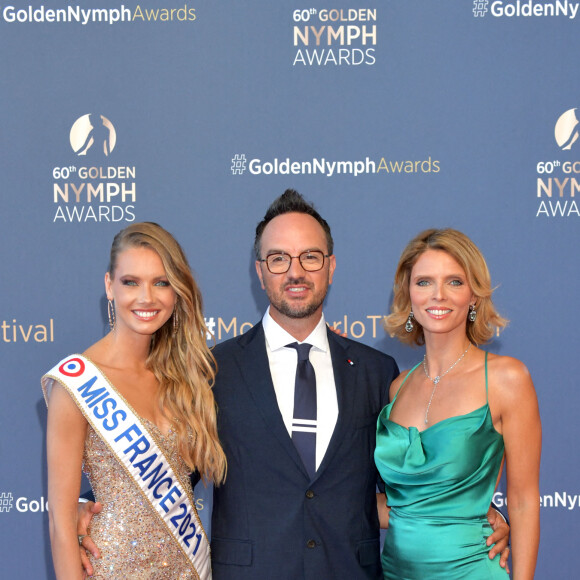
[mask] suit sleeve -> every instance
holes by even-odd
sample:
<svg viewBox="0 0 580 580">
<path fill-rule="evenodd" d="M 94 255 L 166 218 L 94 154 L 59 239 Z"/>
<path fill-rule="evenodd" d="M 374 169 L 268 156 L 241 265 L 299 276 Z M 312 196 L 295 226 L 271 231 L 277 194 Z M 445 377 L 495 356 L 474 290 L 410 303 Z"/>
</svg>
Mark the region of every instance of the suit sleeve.
<svg viewBox="0 0 580 580">
<path fill-rule="evenodd" d="M 385 355 L 387 358 L 385 366 L 385 379 L 381 387 L 381 411 L 389 402 L 389 394 L 390 386 L 393 381 L 399 374 L 399 369 L 397 363 L 392 357 Z M 377 470 L 377 488 L 380 493 L 385 493 L 385 485 Z"/>
</svg>

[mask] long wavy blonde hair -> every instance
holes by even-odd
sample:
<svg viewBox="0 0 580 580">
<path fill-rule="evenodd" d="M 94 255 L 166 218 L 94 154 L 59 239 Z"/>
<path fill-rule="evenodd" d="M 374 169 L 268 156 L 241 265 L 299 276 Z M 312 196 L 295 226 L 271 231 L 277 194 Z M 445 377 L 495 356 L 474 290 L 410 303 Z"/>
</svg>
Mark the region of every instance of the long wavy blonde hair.
<svg viewBox="0 0 580 580">
<path fill-rule="evenodd" d="M 405 330 L 405 324 L 411 310 L 410 287 L 411 272 L 419 257 L 426 251 L 431 249 L 444 251 L 457 261 L 466 274 L 468 284 L 476 298 L 475 308 L 478 313 L 475 322 L 467 322 L 467 338 L 474 344 L 481 344 L 487 342 L 497 330 L 506 326 L 508 321 L 499 315 L 491 299 L 493 291 L 490 274 L 484 258 L 477 246 L 462 232 L 449 228 L 444 229 L 429 229 L 420 233 L 408 243 L 401 256 L 396 270 L 393 288 L 394 296 L 390 314 L 385 317 L 384 325 L 390 336 L 395 336 L 403 343 L 420 345 L 424 344 L 424 335 L 422 326 L 413 319 L 413 330 L 409 334 Z"/>
<path fill-rule="evenodd" d="M 205 482 L 222 483 L 226 475 L 226 458 L 219 440 L 217 430 L 216 407 L 212 389 L 217 369 L 217 364 L 206 342 L 207 329 L 203 315 L 201 293 L 194 279 L 186 257 L 180 245 L 171 234 L 157 224 L 149 222 L 131 224 L 115 236 L 110 253 L 109 274 L 113 278 L 119 254 L 128 248 L 145 247 L 154 250 L 161 258 L 169 282 L 178 297 L 172 316 L 152 337 L 147 366 L 154 374 L 160 385 L 159 405 L 166 417 L 176 420 L 175 426 L 178 436 L 180 454 L 190 469 L 198 471 Z M 193 433 L 193 445 L 191 439 Z"/>
</svg>

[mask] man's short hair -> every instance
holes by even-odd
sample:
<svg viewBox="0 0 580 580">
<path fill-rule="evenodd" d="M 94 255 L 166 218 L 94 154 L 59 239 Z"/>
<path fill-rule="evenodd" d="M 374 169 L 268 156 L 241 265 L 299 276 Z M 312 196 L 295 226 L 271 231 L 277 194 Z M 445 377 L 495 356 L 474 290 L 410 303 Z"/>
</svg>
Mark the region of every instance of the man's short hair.
<svg viewBox="0 0 580 580">
<path fill-rule="evenodd" d="M 326 237 L 328 254 L 332 255 L 334 245 L 329 224 L 320 215 L 312 203 L 307 202 L 301 194 L 292 189 L 288 189 L 272 203 L 268 209 L 263 219 L 258 224 L 256 229 L 254 248 L 256 259 L 261 259 L 261 240 L 264 230 L 270 221 L 279 216 L 289 213 L 300 213 L 308 215 L 312 217 L 320 224 L 324 231 Z"/>
</svg>

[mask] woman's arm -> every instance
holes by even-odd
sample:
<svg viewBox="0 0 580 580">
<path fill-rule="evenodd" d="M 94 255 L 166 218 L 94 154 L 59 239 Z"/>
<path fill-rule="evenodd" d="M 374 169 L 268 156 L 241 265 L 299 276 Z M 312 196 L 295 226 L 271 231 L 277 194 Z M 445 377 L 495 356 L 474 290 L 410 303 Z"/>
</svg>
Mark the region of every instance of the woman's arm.
<svg viewBox="0 0 580 580">
<path fill-rule="evenodd" d="M 82 461 L 84 446 L 87 430 L 87 423 L 79 409 L 63 387 L 56 382 L 52 388 L 48 405 L 47 442 L 49 525 L 54 568 L 58 579 L 72 580 L 85 578 L 80 556 L 77 535 L 77 506 L 80 488 Z"/>
<path fill-rule="evenodd" d="M 513 580 L 533 580 L 539 543 L 540 531 L 539 474 L 541 447 L 541 425 L 536 394 L 528 370 L 521 362 L 511 358 L 503 357 L 499 362 L 499 372 L 496 376 L 498 388 L 494 389 L 497 394 L 501 416 L 501 428 L 505 442 L 507 485 L 507 502 L 511 528 Z"/>
</svg>

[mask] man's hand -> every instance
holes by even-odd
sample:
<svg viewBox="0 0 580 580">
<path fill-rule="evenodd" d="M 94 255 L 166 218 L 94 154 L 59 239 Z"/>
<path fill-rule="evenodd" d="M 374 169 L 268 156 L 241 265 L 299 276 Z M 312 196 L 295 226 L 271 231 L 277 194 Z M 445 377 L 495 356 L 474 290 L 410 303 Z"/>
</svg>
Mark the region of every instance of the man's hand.
<svg viewBox="0 0 580 580">
<path fill-rule="evenodd" d="M 77 523 L 77 535 L 82 536 L 82 542 L 80 542 L 80 552 L 82 565 L 88 576 L 92 575 L 94 571 L 87 555 L 87 550 L 96 558 L 100 558 L 100 552 L 95 544 L 88 534 L 88 529 L 90 525 L 93 515 L 99 513 L 102 509 L 102 504 L 98 502 L 95 503 L 90 501 L 83 503 L 79 503 Z"/>
<path fill-rule="evenodd" d="M 508 558 L 510 549 L 508 545 L 509 541 L 510 528 L 501 515 L 494 509 L 490 507 L 487 516 L 488 521 L 493 529 L 493 533 L 488 537 L 486 542 L 488 546 L 495 544 L 489 553 L 489 558 L 493 559 L 497 554 L 501 553 L 500 562 L 500 566 L 506 569 L 509 574 Z"/>
</svg>

